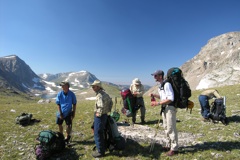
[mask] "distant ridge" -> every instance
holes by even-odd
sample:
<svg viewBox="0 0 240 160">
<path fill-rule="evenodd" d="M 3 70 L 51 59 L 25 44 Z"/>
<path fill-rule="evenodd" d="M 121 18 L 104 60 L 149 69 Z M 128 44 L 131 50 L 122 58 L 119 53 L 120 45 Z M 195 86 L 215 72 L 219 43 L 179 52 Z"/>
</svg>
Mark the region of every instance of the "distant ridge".
<svg viewBox="0 0 240 160">
<path fill-rule="evenodd" d="M 11 56 L 0 57 L 0 73 L 1 71 L 0 78 L 0 85 L 1 87 L 10 89 L 27 93 L 30 93 L 34 91 L 35 90 L 43 90 L 45 89 L 44 85 L 40 82 L 40 80 L 39 76 L 35 74 L 27 64 L 17 56 L 15 55 L 9 55 Z"/>
</svg>

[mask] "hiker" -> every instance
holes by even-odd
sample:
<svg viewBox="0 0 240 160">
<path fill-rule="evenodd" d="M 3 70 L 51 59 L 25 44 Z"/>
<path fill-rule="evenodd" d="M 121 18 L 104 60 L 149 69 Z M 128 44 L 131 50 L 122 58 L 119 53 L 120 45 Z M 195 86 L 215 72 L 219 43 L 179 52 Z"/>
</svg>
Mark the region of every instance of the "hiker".
<svg viewBox="0 0 240 160">
<path fill-rule="evenodd" d="M 144 87 L 141 83 L 141 82 L 138 78 L 134 78 L 136 79 L 133 79 L 132 84 L 130 86 L 130 90 L 132 94 L 136 99 L 136 105 L 139 105 L 140 106 L 141 116 L 141 124 L 144 124 L 145 122 L 145 115 L 146 109 L 144 103 L 143 95 L 144 91 Z M 135 123 L 136 121 L 136 116 L 137 112 L 138 111 L 134 112 L 132 118 L 132 122 Z"/>
<path fill-rule="evenodd" d="M 97 80 L 96 80 L 91 84 L 92 88 L 96 94 L 96 100 L 94 110 L 94 122 L 93 126 L 94 132 L 94 138 L 97 150 L 92 153 L 93 158 L 102 157 L 106 154 L 105 153 L 106 148 L 105 147 L 104 130 L 106 126 L 108 113 L 112 112 L 111 111 L 112 105 L 112 100 L 108 94 L 103 89 L 101 81 Z"/>
<path fill-rule="evenodd" d="M 212 113 L 211 115 L 210 110 L 209 99 L 218 98 L 222 98 L 218 92 L 218 91 L 214 89 L 209 89 L 211 90 L 206 90 L 201 93 L 198 98 L 199 98 L 199 100 L 201 108 L 201 114 L 203 118 L 204 123 L 205 122 L 209 121 L 209 118 L 213 119 L 212 118 Z"/>
<path fill-rule="evenodd" d="M 61 88 L 62 86 L 62 91 L 60 91 L 57 95 L 56 99 L 56 103 L 58 107 L 57 117 L 56 124 L 58 124 L 59 130 L 59 132 L 63 134 L 63 127 L 62 125 L 64 120 L 66 124 L 66 130 L 67 138 L 65 139 L 66 143 L 69 143 L 71 137 L 72 125 L 72 120 L 73 120 L 75 116 L 77 100 L 75 95 L 70 89 L 69 91 L 70 86 L 69 82 L 64 81 L 60 83 Z"/>
<path fill-rule="evenodd" d="M 167 138 L 166 146 L 163 147 L 163 151 L 168 151 L 166 155 L 168 156 L 172 156 L 178 154 L 178 134 L 176 126 L 176 114 L 177 110 L 174 105 L 174 94 L 172 86 L 169 82 L 166 82 L 162 90 L 161 87 L 162 83 L 163 85 L 164 77 L 164 73 L 162 70 L 158 70 L 151 74 L 157 82 L 160 82 L 160 85 L 158 90 L 159 94 L 151 94 L 151 96 L 153 96 L 161 100 L 159 101 L 151 101 L 151 106 L 156 106 L 161 105 L 162 109 L 161 112 L 162 110 L 163 125 Z"/>
</svg>

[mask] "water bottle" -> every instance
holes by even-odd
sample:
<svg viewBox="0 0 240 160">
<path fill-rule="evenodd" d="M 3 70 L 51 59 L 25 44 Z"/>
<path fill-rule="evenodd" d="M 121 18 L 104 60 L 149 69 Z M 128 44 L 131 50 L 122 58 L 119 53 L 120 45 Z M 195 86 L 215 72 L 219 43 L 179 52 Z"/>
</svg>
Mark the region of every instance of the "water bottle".
<svg viewBox="0 0 240 160">
<path fill-rule="evenodd" d="M 155 95 L 151 94 L 151 102 L 156 101 L 154 96 Z"/>
</svg>

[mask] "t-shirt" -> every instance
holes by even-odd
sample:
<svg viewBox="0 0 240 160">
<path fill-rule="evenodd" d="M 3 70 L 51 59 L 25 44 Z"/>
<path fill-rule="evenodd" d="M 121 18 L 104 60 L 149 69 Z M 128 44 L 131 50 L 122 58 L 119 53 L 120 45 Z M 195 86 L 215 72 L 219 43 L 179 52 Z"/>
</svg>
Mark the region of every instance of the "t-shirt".
<svg viewBox="0 0 240 160">
<path fill-rule="evenodd" d="M 64 118 L 70 114 L 72 110 L 72 105 L 78 104 L 77 103 L 76 97 L 75 95 L 72 91 L 68 90 L 67 94 L 64 93 L 64 91 L 60 91 L 57 96 L 56 99 L 56 104 L 60 105 L 61 106 L 61 110 L 63 114 L 63 116 Z M 61 113 L 58 113 L 58 118 L 60 114 Z"/>
</svg>

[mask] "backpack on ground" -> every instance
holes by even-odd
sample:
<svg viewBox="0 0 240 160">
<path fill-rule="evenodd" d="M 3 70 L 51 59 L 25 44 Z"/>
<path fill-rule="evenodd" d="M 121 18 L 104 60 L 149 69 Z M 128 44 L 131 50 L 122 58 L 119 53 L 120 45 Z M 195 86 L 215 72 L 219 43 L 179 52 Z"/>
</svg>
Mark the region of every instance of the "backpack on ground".
<svg viewBox="0 0 240 160">
<path fill-rule="evenodd" d="M 37 145 L 35 149 L 35 153 L 38 159 L 40 160 L 42 158 L 40 157 L 45 157 L 45 158 L 49 156 L 54 153 L 59 152 L 65 149 L 65 142 L 63 134 L 59 132 L 55 132 L 51 130 L 44 130 L 39 133 L 37 138 L 36 139 L 38 142 L 39 140 L 39 145 Z"/>
<path fill-rule="evenodd" d="M 116 122 L 120 119 L 120 115 L 117 109 L 116 108 L 117 101 L 117 97 L 115 97 L 115 104 L 114 113 L 113 111 L 110 115 Z"/>
<path fill-rule="evenodd" d="M 136 103 L 136 99 L 132 94 L 130 90 L 131 89 L 122 89 L 120 93 L 123 101 L 123 107 L 121 111 L 122 111 L 122 113 L 128 117 L 132 117 L 132 114 L 137 111 L 140 107 L 141 106 L 137 106 Z"/>
<path fill-rule="evenodd" d="M 121 150 L 125 149 L 125 140 L 120 134 L 118 130 L 118 127 L 116 121 L 110 116 L 108 116 L 107 121 L 105 132 L 105 136 L 106 148 L 108 148 L 110 152 L 114 150 Z"/>
<path fill-rule="evenodd" d="M 171 84 L 174 92 L 174 101 L 173 103 L 175 107 L 183 109 L 184 108 L 188 109 L 188 105 L 189 106 L 191 110 L 192 109 L 194 105 L 193 106 L 193 102 L 188 99 L 191 97 L 191 91 L 190 87 L 188 83 L 183 76 L 181 69 L 180 69 L 176 67 L 172 67 L 174 68 L 170 68 L 167 73 L 167 78 L 163 83 L 161 87 L 162 90 L 163 88 L 165 83 L 168 82 Z"/>
<path fill-rule="evenodd" d="M 26 113 L 21 113 L 21 115 L 16 117 L 16 121 L 15 119 L 17 125 L 18 124 L 19 124 L 23 126 L 28 125 L 30 124 L 32 116 L 32 114 Z"/>
<path fill-rule="evenodd" d="M 221 121 L 224 125 L 227 125 L 228 124 L 228 120 L 226 116 L 226 109 L 225 102 L 225 98 L 226 97 L 222 98 L 215 99 L 213 103 L 212 102 L 211 113 L 212 116 L 210 117 L 213 121 L 213 122 L 217 121 Z"/>
</svg>

